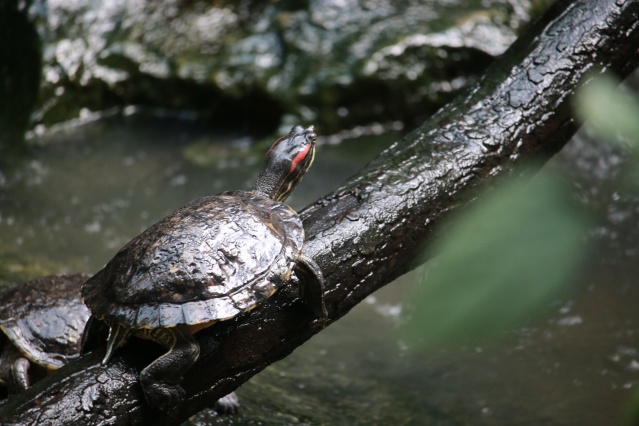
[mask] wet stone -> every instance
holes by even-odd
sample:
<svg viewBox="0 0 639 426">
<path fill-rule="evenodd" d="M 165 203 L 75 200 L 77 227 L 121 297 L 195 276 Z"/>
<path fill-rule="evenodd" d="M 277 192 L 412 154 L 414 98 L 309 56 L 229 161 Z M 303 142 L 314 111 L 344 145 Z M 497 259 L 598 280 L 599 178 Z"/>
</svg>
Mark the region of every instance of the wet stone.
<svg viewBox="0 0 639 426">
<path fill-rule="evenodd" d="M 43 34 L 44 54 L 41 101 L 36 107 L 36 123 L 47 126 L 81 116 L 83 111 L 96 111 L 133 104 L 167 108 L 183 108 L 205 112 L 224 101 L 225 109 L 216 111 L 216 116 L 232 120 L 280 122 L 284 127 L 300 120 L 314 121 L 328 133 L 360 123 L 399 121 L 435 108 L 470 81 L 514 40 L 517 30 L 530 18 L 531 1 L 467 0 L 462 8 L 455 2 L 422 2 L 414 0 L 364 2 L 327 0 L 310 1 L 305 9 L 294 3 L 273 2 L 246 7 L 242 2 L 175 1 L 107 2 L 92 3 L 81 0 L 49 1 L 45 8 L 36 0 L 29 10 L 33 26 Z M 383 101 L 370 98 L 371 89 L 387 93 Z"/>
</svg>

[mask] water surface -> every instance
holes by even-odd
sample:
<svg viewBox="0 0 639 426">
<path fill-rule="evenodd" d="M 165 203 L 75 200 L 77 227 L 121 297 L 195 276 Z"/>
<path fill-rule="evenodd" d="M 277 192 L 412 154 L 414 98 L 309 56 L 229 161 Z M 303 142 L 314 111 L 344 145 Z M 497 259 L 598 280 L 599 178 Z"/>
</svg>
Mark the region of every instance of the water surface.
<svg viewBox="0 0 639 426">
<path fill-rule="evenodd" d="M 404 298 L 420 271 L 413 272 L 386 286 L 282 361 L 271 366 L 239 389 L 242 406 L 239 416 L 220 418 L 208 410 L 192 418 L 192 424 L 281 425 L 594 425 L 618 425 L 627 401 L 639 379 L 639 298 L 637 250 L 637 198 L 620 190 L 617 171 L 622 160 L 617 151 L 578 137 L 550 165 L 567 172 L 588 204 L 601 214 L 604 221 L 591 233 L 601 247 L 576 291 L 567 298 L 551 302 L 544 317 L 505 333 L 500 342 L 416 352 L 397 333 L 413 307 Z M 220 132 L 196 121 L 134 115 L 106 119 L 34 140 L 38 145 L 27 158 L 2 171 L 0 178 L 0 279 L 5 287 L 44 274 L 69 271 L 97 271 L 124 243 L 165 215 L 194 198 L 231 189 L 248 189 L 252 185 L 268 142 L 255 140 L 241 132 Z M 289 201 L 297 210 L 334 189 L 398 136 L 392 133 L 346 140 L 339 144 L 320 143 L 313 168 Z"/>
</svg>

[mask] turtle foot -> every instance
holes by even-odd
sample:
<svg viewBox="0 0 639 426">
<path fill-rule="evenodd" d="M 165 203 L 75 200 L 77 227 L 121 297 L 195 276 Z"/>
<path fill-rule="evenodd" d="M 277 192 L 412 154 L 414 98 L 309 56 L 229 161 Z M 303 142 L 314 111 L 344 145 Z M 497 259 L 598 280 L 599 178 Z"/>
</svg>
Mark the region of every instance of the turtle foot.
<svg viewBox="0 0 639 426">
<path fill-rule="evenodd" d="M 218 414 L 227 415 L 237 414 L 240 406 L 238 398 L 234 391 L 217 400 L 213 407 Z"/>
<path fill-rule="evenodd" d="M 30 363 L 26 358 L 21 357 L 16 360 L 11 367 L 10 372 L 9 384 L 9 388 L 12 393 L 19 393 L 24 391 L 30 387 L 29 379 L 29 375 Z"/>
<path fill-rule="evenodd" d="M 147 384 L 143 384 L 143 388 L 146 399 L 149 405 L 163 412 L 168 412 L 177 406 L 183 398 L 185 394 L 184 389 L 178 385 L 174 385 L 163 382 L 155 382 Z"/>
</svg>

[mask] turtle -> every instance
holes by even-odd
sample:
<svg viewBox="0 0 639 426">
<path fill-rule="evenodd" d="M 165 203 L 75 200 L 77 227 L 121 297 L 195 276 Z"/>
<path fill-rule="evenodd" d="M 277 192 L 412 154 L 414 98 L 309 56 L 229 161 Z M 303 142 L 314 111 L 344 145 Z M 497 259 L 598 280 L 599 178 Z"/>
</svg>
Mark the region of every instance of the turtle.
<svg viewBox="0 0 639 426">
<path fill-rule="evenodd" d="M 303 253 L 304 229 L 299 215 L 284 202 L 308 170 L 314 160 L 316 136 L 313 126 L 307 128 L 297 125 L 274 143 L 267 153 L 253 189 L 249 191 L 236 190 L 194 200 L 148 228 L 121 248 L 105 266 L 82 286 L 82 297 L 93 315 L 84 334 L 91 341 L 98 324 L 109 328 L 103 364 L 107 364 L 115 351 L 126 343 L 130 336 L 151 340 L 165 347 L 168 352 L 153 361 L 140 372 L 140 382 L 148 405 L 167 412 L 177 406 L 184 395 L 184 390 L 180 385 L 183 376 L 198 359 L 200 350 L 195 333 L 220 321 L 228 320 L 254 308 L 288 282 L 299 282 L 301 294 L 312 314 L 322 319 L 326 318 L 322 273 L 315 261 Z"/>
<path fill-rule="evenodd" d="M 81 286 L 91 275 L 83 273 L 73 273 L 42 277 L 17 286 L 0 294 L 0 385 L 6 387 L 9 393 L 16 393 L 26 389 L 34 382 L 49 372 L 59 368 L 80 355 L 80 340 L 90 313 L 81 299 L 80 292 Z"/>
</svg>

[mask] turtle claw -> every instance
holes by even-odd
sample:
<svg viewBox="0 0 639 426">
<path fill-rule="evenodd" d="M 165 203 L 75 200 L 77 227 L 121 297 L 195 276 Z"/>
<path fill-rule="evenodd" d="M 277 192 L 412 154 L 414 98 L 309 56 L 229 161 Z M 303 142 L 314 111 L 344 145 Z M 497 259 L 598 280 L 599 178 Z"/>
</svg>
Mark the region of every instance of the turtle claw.
<svg viewBox="0 0 639 426">
<path fill-rule="evenodd" d="M 228 415 L 237 414 L 240 406 L 238 398 L 234 391 L 216 401 L 213 407 L 215 411 L 219 414 L 224 415 Z"/>
<path fill-rule="evenodd" d="M 143 388 L 146 399 L 149 405 L 158 410 L 163 412 L 167 412 L 175 408 L 182 400 L 185 394 L 184 389 L 178 385 L 174 385 L 163 382 L 155 382 L 148 384 L 143 384 Z"/>
</svg>

